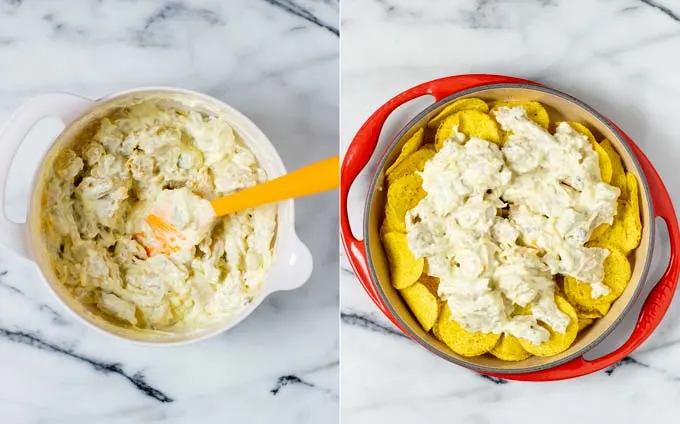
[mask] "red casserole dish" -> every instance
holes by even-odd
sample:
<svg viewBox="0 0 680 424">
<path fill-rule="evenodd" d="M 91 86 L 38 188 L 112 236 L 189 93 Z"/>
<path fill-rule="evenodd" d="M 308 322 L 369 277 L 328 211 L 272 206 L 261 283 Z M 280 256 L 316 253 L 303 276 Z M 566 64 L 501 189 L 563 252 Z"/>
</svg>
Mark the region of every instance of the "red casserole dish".
<svg viewBox="0 0 680 424">
<path fill-rule="evenodd" d="M 612 122 L 581 102 L 565 94 L 532 81 L 499 75 L 460 75 L 429 81 L 402 92 L 381 106 L 364 124 L 357 133 L 347 151 L 341 167 L 341 234 L 344 248 L 357 277 L 373 301 L 384 314 L 409 337 L 442 358 L 484 374 L 509 379 L 527 381 L 545 381 L 566 379 L 581 376 L 609 367 L 627 356 L 643 343 L 660 323 L 670 304 L 680 273 L 680 259 L 678 255 L 680 232 L 675 212 L 669 195 L 658 174 L 646 157 L 632 140 Z M 500 363 L 496 360 L 464 358 L 454 353 L 444 345 L 419 327 L 386 276 L 384 255 L 379 239 L 377 222 L 384 205 L 384 170 L 395 157 L 401 144 L 425 122 L 453 100 L 468 96 L 497 100 L 508 94 L 512 97 L 518 95 L 525 100 L 537 100 L 560 111 L 561 117 L 588 123 L 613 143 L 621 156 L 628 171 L 635 173 L 640 183 L 643 230 L 642 242 L 631 259 L 633 266 L 633 277 L 624 295 L 612 305 L 610 312 L 582 336 L 563 354 L 552 357 L 532 359 L 525 363 Z M 372 178 L 364 213 L 365 240 L 358 240 L 352 235 L 347 214 L 347 200 L 350 187 L 375 152 L 382 127 L 392 112 L 401 105 L 419 97 L 429 95 L 435 98 L 435 104 L 427 108 L 407 125 L 386 149 Z M 604 339 L 616 326 L 635 302 L 646 279 L 653 246 L 655 217 L 661 217 L 667 225 L 671 247 L 669 264 L 660 280 L 648 295 L 631 336 L 622 346 L 607 355 L 591 361 L 584 359 L 583 354 Z"/>
</svg>

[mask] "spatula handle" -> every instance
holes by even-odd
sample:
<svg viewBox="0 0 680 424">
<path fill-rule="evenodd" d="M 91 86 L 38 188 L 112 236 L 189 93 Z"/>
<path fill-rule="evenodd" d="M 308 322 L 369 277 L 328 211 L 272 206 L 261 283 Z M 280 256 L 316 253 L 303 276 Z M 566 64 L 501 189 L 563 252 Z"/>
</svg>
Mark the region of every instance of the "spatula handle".
<svg viewBox="0 0 680 424">
<path fill-rule="evenodd" d="M 233 212 L 283 200 L 319 193 L 337 188 L 339 184 L 339 155 L 306 166 L 280 177 L 240 191 L 234 194 L 219 198 L 211 201 L 216 216 L 223 216 Z"/>
</svg>

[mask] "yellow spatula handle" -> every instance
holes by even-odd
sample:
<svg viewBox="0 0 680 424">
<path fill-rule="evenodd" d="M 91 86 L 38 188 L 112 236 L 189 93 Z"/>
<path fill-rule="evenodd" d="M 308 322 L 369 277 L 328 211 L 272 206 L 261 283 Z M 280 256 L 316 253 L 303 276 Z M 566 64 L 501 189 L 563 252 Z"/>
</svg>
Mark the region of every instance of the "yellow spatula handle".
<svg viewBox="0 0 680 424">
<path fill-rule="evenodd" d="M 339 155 L 309 165 L 275 179 L 271 180 L 250 188 L 244 189 L 234 194 L 210 201 L 216 216 L 223 216 L 238 211 L 259 206 L 265 204 L 298 197 L 319 193 L 337 188 L 339 184 Z"/>
</svg>

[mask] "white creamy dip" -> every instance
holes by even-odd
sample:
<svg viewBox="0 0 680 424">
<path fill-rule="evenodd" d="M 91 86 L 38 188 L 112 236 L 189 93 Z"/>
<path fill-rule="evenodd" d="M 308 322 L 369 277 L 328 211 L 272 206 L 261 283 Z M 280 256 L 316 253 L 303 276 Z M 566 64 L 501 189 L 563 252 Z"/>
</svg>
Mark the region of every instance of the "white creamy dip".
<svg viewBox="0 0 680 424">
<path fill-rule="evenodd" d="M 276 224 L 276 205 L 269 205 L 236 213 L 218 220 L 205 220 L 203 211 L 210 208 L 209 200 L 264 181 L 268 178 L 252 152 L 240 142 L 230 125 L 222 119 L 146 102 L 131 107 L 119 109 L 95 123 L 59 154 L 48 174 L 43 195 L 42 226 L 44 237 L 57 277 L 82 302 L 97 308 L 107 315 L 141 328 L 170 330 L 200 327 L 242 311 L 259 290 L 264 276 L 272 261 L 272 246 Z M 144 219 L 156 201 L 166 202 L 169 222 L 196 237 L 186 248 L 174 253 L 149 256 L 139 239 L 150 230 Z"/>
<path fill-rule="evenodd" d="M 551 335 L 538 321 L 563 334 L 570 318 L 558 309 L 554 301 L 554 274 L 570 276 L 591 284 L 594 298 L 604 295 L 610 290 L 601 282 L 604 276 L 603 263 L 609 252 L 605 249 L 583 247 L 593 231 L 601 223 L 612 223 L 616 210 L 619 189 L 602 182 L 596 153 L 585 136 L 575 131 L 567 123 L 560 123 L 554 136 L 529 119 L 522 107 L 502 107 L 496 113 L 496 119 L 503 129 L 512 133 L 503 147 L 478 138 L 468 139 L 457 131 L 425 166 L 420 175 L 427 195 L 406 216 L 408 244 L 415 256 L 426 258 L 426 273 L 440 279 L 439 296 L 446 301 L 454 320 L 469 331 L 506 333 L 540 344 Z M 530 307 L 531 315 L 512 315 L 516 307 Z M 497 209 L 509 205 L 509 217 L 497 216 Z"/>
</svg>

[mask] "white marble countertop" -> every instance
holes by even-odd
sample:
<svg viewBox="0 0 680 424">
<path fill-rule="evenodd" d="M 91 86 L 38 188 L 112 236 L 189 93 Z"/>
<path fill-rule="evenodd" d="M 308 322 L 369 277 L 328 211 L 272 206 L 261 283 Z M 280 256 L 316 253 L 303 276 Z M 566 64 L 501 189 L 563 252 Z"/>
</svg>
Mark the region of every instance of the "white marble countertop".
<svg viewBox="0 0 680 424">
<path fill-rule="evenodd" d="M 677 207 L 680 207 L 680 183 L 676 175 L 680 146 L 676 139 L 677 99 L 680 88 L 677 70 L 680 66 L 680 5 L 670 0 L 547 0 L 537 1 L 481 0 L 422 2 L 403 0 L 342 0 L 341 99 L 341 140 L 345 149 L 362 122 L 380 105 L 403 89 L 434 78 L 462 73 L 495 73 L 530 78 L 575 95 L 618 123 L 638 142 L 664 178 Z M 341 336 L 342 377 L 341 384 L 343 424 L 446 422 L 469 423 L 589 423 L 602 422 L 635 423 L 645 420 L 660 422 L 676 420 L 680 407 L 680 294 L 658 329 L 640 349 L 618 366 L 576 380 L 547 383 L 522 383 L 486 378 L 437 358 L 403 336 L 377 310 L 353 276 L 345 260 L 340 262 L 343 269 L 341 280 L 342 315 Z M 384 127 L 382 147 L 411 116 L 430 101 L 420 100 L 399 109 Z M 369 168 L 352 188 L 350 215 L 356 233 L 361 234 L 361 218 Z M 652 275 L 660 275 L 667 250 L 663 233 Z"/>
<path fill-rule="evenodd" d="M 0 250 L 0 422 L 8 424 L 49 423 L 284 423 L 337 423 L 338 377 L 337 194 L 330 193 L 296 202 L 298 233 L 315 254 L 315 269 L 311 280 L 297 291 L 273 294 L 255 313 L 232 331 L 209 341 L 177 348 L 146 348 L 114 340 L 80 324 L 52 298 L 33 267 Z M 338 3 L 334 0 L 233 0 L 137 1 L 89 0 L 32 1 L 0 0 L 0 122 L 30 96 L 54 90 L 66 90 L 93 98 L 141 85 L 167 85 L 197 90 L 222 99 L 250 117 L 273 140 L 289 170 L 338 152 Z M 47 124 L 29 139 L 27 148 L 21 152 L 11 182 L 9 212 L 14 216 L 23 214 L 32 168 L 54 127 Z"/>
</svg>

